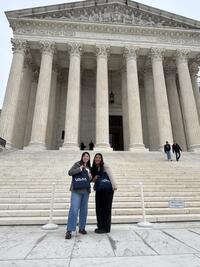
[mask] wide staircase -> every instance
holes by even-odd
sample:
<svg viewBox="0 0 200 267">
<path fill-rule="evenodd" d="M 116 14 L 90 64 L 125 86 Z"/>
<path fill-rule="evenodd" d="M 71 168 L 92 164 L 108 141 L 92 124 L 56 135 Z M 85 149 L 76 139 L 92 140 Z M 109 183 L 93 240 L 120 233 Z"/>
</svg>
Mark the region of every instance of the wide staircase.
<svg viewBox="0 0 200 267">
<path fill-rule="evenodd" d="M 151 222 L 182 221 L 189 221 L 200 220 L 200 154 L 190 153 L 183 153 L 180 161 L 166 161 L 163 154 L 158 152 L 134 153 L 130 152 L 103 152 L 105 161 L 111 166 L 118 185 L 118 189 L 114 195 L 112 214 L 112 223 L 130 223 L 142 221 L 141 196 L 139 182 L 143 183 L 146 219 Z M 61 224 L 66 223 L 70 200 L 70 193 L 69 188 L 71 180 L 67 173 L 72 164 L 80 159 L 81 152 L 53 151 L 31 152 L 33 151 L 5 151 L 0 153 L 0 225 L 46 224 L 49 219 L 49 213 L 52 185 L 55 182 L 55 200 L 53 218 L 54 223 Z M 95 214 L 94 193 L 93 189 L 89 201 L 89 208 L 88 223 L 96 223 Z M 95 153 L 91 152 L 92 160 Z"/>
</svg>

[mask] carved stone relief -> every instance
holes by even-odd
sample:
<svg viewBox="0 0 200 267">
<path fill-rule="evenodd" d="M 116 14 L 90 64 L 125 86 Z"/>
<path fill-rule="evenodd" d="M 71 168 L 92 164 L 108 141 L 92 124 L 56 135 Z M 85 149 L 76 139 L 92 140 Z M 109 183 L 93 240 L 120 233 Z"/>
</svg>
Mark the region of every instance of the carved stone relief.
<svg viewBox="0 0 200 267">
<path fill-rule="evenodd" d="M 12 46 L 12 50 L 14 53 L 17 52 L 26 53 L 29 47 L 28 44 L 29 43 L 25 40 L 15 39 L 11 39 Z"/>
<path fill-rule="evenodd" d="M 145 26 L 154 26 L 158 27 L 161 26 L 168 27 L 185 28 L 183 29 L 191 28 L 191 26 L 184 23 L 178 22 L 175 20 L 166 18 L 146 12 L 139 10 L 126 6 L 122 6 L 118 4 L 113 4 L 111 5 L 103 5 L 96 7 L 90 7 L 80 8 L 68 10 L 62 10 L 35 15 L 28 16 L 28 17 L 42 19 L 50 19 L 75 21 L 90 22 L 110 23 L 123 24 L 127 24 Z"/>
</svg>

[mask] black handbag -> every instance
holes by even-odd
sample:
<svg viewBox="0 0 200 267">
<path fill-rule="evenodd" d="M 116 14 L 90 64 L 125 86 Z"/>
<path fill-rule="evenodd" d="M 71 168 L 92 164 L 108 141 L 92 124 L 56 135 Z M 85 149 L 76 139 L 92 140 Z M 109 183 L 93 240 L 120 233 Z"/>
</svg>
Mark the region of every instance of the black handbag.
<svg viewBox="0 0 200 267">
<path fill-rule="evenodd" d="M 96 191 L 101 192 L 111 192 L 113 191 L 112 184 L 107 173 L 105 172 L 103 172 L 102 175 L 98 175 L 98 177 L 95 183 L 95 185 Z"/>
<path fill-rule="evenodd" d="M 77 174 L 72 176 L 72 182 L 73 190 L 84 189 L 89 189 L 90 187 L 90 181 L 89 176 L 87 170 L 85 170 L 81 171 L 81 172 Z"/>
</svg>

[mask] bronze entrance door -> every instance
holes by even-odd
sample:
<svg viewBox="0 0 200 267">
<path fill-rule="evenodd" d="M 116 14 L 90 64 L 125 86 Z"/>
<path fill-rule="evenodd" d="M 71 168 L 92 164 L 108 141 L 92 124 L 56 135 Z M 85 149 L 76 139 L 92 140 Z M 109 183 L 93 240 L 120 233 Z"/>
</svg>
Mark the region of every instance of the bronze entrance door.
<svg viewBox="0 0 200 267">
<path fill-rule="evenodd" d="M 109 116 L 109 134 L 110 144 L 114 151 L 115 150 L 122 151 L 124 150 L 123 139 L 123 129 L 122 116 Z"/>
</svg>

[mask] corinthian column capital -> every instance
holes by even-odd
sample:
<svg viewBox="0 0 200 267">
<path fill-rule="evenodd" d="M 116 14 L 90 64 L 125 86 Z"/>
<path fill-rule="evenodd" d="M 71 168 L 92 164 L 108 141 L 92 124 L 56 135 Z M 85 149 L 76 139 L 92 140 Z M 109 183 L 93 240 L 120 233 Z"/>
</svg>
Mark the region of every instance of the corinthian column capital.
<svg viewBox="0 0 200 267">
<path fill-rule="evenodd" d="M 12 45 L 12 51 L 15 53 L 16 52 L 25 54 L 29 47 L 28 42 L 26 40 L 14 39 L 12 37 L 11 41 Z"/>
<path fill-rule="evenodd" d="M 136 61 L 138 50 L 139 52 L 139 48 L 137 47 L 129 46 L 128 48 L 128 46 L 124 48 L 124 56 L 127 60 L 131 59 L 135 59 Z"/>
<path fill-rule="evenodd" d="M 152 60 L 163 60 L 165 49 L 161 48 L 151 48 L 150 51 L 150 56 Z"/>
<path fill-rule="evenodd" d="M 188 57 L 190 52 L 190 50 L 186 49 L 180 49 L 176 50 L 176 59 L 180 61 L 187 62 L 188 61 Z"/>
<path fill-rule="evenodd" d="M 71 55 L 81 56 L 83 52 L 83 45 L 81 43 L 71 42 L 73 43 L 68 43 L 68 47 L 67 47 L 70 54 Z"/>
<path fill-rule="evenodd" d="M 55 51 L 55 42 L 45 41 L 40 41 L 40 48 L 42 53 L 53 55 L 53 54 Z"/>
<path fill-rule="evenodd" d="M 100 45 L 96 45 L 96 55 L 99 56 L 106 57 L 107 58 L 109 56 L 110 52 L 110 46 L 106 45 L 102 45 L 98 44 Z"/>
</svg>

